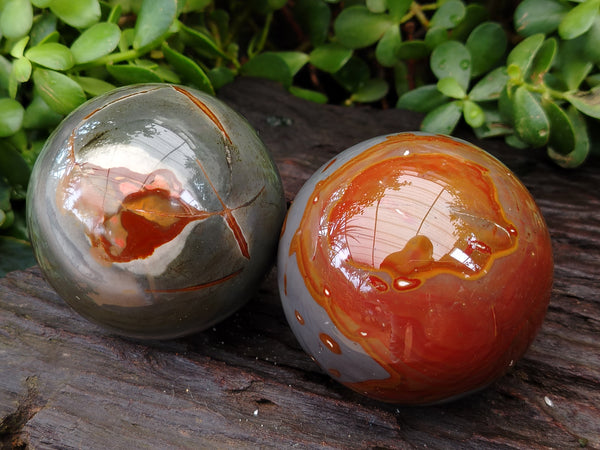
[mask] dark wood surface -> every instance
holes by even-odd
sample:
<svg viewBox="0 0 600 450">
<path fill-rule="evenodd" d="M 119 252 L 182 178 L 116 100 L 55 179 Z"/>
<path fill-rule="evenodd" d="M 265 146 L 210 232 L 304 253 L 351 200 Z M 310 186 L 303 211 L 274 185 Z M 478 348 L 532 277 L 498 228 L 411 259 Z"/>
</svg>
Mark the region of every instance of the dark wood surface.
<svg viewBox="0 0 600 450">
<path fill-rule="evenodd" d="M 543 211 L 551 233 L 555 255 L 555 281 L 547 318 L 533 346 L 509 373 L 484 391 L 446 405 L 426 407 L 400 407 L 367 400 L 331 380 L 303 353 L 287 325 L 280 306 L 274 268 L 250 304 L 214 328 L 186 338 L 169 341 L 138 342 L 114 336 L 78 317 L 50 288 L 37 268 L 11 273 L 0 281 L 0 446 L 27 448 L 384 448 L 600 448 L 600 165 L 597 158 L 578 171 L 561 170 L 548 161 L 541 151 L 516 151 L 497 141 L 478 142 L 467 134 L 463 135 L 500 158 L 522 178 Z M 340 151 L 364 139 L 384 133 L 417 129 L 421 116 L 404 111 L 315 105 L 293 98 L 276 84 L 243 78 L 221 92 L 220 97 L 247 117 L 272 151 L 282 174 L 288 201 L 316 168 Z"/>
</svg>

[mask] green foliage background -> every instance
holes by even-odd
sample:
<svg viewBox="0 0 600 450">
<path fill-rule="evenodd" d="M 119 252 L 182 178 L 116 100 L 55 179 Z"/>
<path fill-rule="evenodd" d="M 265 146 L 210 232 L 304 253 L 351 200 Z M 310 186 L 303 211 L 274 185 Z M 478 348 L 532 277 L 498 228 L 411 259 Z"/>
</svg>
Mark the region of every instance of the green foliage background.
<svg viewBox="0 0 600 450">
<path fill-rule="evenodd" d="M 277 80 L 294 95 L 316 102 L 346 104 L 375 103 L 382 107 L 399 107 L 425 113 L 422 130 L 451 134 L 460 122 L 467 124 L 481 138 L 502 137 L 511 146 L 545 148 L 550 158 L 565 169 L 581 166 L 593 146 L 589 134 L 600 118 L 600 0 L 527 0 L 520 2 L 508 18 L 490 18 L 490 8 L 479 2 L 452 0 L 422 3 L 409 0 L 107 0 L 0 0 L 0 274 L 33 264 L 24 215 L 24 201 L 31 168 L 47 137 L 64 116 L 88 99 L 121 85 L 146 82 L 183 83 L 213 94 L 241 74 Z"/>
</svg>

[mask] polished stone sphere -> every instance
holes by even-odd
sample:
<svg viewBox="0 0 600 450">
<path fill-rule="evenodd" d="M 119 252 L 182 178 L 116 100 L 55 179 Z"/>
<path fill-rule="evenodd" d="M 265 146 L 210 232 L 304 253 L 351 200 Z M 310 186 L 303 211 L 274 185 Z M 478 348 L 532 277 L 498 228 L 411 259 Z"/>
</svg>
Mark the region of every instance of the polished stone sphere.
<svg viewBox="0 0 600 450">
<path fill-rule="evenodd" d="M 377 400 L 402 404 L 427 404 L 448 401 L 482 388 L 501 376 L 525 353 L 543 322 L 551 291 L 553 268 L 551 242 L 543 217 L 529 192 L 510 170 L 486 152 L 457 138 L 419 133 L 402 133 L 369 139 L 341 153 L 316 172 L 300 190 L 288 213 L 278 252 L 279 288 L 286 317 L 301 346 L 329 375 L 351 389 Z"/>
<path fill-rule="evenodd" d="M 140 338 L 171 338 L 206 329 L 233 313 L 250 298 L 274 260 L 280 228 L 285 214 L 285 203 L 279 174 L 266 148 L 248 123 L 224 103 L 204 93 L 177 85 L 149 84 L 121 88 L 87 102 L 67 117 L 48 140 L 35 165 L 27 196 L 28 223 L 35 255 L 46 278 L 63 299 L 80 314 L 118 334 Z"/>
</svg>

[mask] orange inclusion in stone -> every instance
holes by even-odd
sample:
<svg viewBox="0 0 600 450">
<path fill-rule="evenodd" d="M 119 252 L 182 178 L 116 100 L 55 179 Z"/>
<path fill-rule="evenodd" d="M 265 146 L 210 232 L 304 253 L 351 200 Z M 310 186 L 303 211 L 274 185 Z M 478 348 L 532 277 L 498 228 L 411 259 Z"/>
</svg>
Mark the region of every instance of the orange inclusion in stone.
<svg viewBox="0 0 600 450">
<path fill-rule="evenodd" d="M 374 397 L 389 401 L 415 402 L 434 401 L 448 394 L 464 392 L 473 383 L 479 387 L 497 376 L 498 367 L 464 377 L 465 367 L 485 367 L 485 360 L 472 362 L 473 354 L 468 348 L 479 348 L 499 339 L 498 351 L 517 353 L 528 345 L 539 324 L 535 321 L 524 329 L 516 328 L 500 336 L 481 323 L 482 315 L 495 323 L 499 308 L 492 314 L 481 286 L 477 289 L 473 282 L 483 278 L 496 290 L 505 289 L 488 276 L 495 262 L 516 252 L 519 247 L 518 234 L 499 202 L 494 179 L 490 178 L 488 169 L 468 158 L 436 152 L 440 145 L 459 151 L 481 152 L 451 138 L 404 133 L 390 137 L 359 154 L 314 186 L 290 246 L 289 255 L 295 254 L 300 272 L 313 299 L 326 310 L 333 323 L 344 336 L 357 343 L 390 374 L 388 379 L 345 384 L 358 391 L 369 390 Z M 511 313 L 526 315 L 529 302 L 515 301 L 507 309 L 503 320 L 509 321 Z M 538 271 L 544 296 L 551 284 L 551 273 L 543 264 L 532 269 Z M 552 261 L 548 238 L 540 231 L 544 262 Z M 513 341 L 520 332 L 526 336 L 513 346 Z M 509 177 L 516 189 L 524 190 L 513 177 Z M 320 338 L 326 345 L 330 340 L 321 333 Z M 463 324 L 468 333 L 456 332 Z"/>
<path fill-rule="evenodd" d="M 182 200 L 184 189 L 173 173 L 165 169 L 160 169 L 147 174 L 135 172 L 123 167 L 104 168 L 90 163 L 71 163 L 57 191 L 57 203 L 62 211 L 69 212 L 79 219 L 91 244 L 91 252 L 98 260 L 108 263 L 124 263 L 149 257 L 160 246 L 174 239 L 188 223 L 216 216 L 222 216 L 233 234 L 244 257 L 250 259 L 249 248 L 243 232 L 233 215 L 233 211 L 251 204 L 262 192 L 264 187 L 249 201 L 233 209 L 227 207 L 199 161 L 197 162 L 222 207 L 222 211 L 202 211 Z"/>
<path fill-rule="evenodd" d="M 333 368 L 329 368 L 328 371 L 333 377 L 340 378 L 341 376 L 341 374 L 339 370 Z"/>
<path fill-rule="evenodd" d="M 305 323 L 305 321 L 301 314 L 296 310 L 295 311 L 295 315 L 296 319 L 300 325 L 304 325 Z"/>
<path fill-rule="evenodd" d="M 325 333 L 321 333 L 320 332 L 319 337 L 322 343 L 332 352 L 336 354 L 341 354 L 342 352 L 340 347 L 338 343 L 330 336 Z"/>
<path fill-rule="evenodd" d="M 93 253 L 98 259 L 111 263 L 122 263 L 145 258 L 153 254 L 156 248 L 174 239 L 189 222 L 206 218 L 219 213 L 201 211 L 192 207 L 180 198 L 181 185 L 170 171 L 163 169 L 147 174 L 138 173 L 122 167 L 106 169 L 92 164 L 73 164 L 57 192 L 57 202 L 62 209 L 71 213 L 80 220 L 90 241 Z"/>
</svg>

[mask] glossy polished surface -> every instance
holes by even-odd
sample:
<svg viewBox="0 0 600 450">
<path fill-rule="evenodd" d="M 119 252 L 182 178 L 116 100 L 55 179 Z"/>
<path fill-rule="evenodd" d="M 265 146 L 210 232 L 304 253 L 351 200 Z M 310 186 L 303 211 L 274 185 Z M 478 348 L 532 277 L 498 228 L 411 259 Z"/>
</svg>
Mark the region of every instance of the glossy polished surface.
<svg viewBox="0 0 600 450">
<path fill-rule="evenodd" d="M 140 338 L 170 338 L 205 329 L 231 314 L 248 300 L 272 262 L 285 209 L 281 180 L 272 159 L 250 125 L 222 102 L 201 92 L 178 86 L 155 84 L 122 88 L 88 102 L 67 117 L 48 141 L 35 165 L 27 199 L 29 228 L 36 256 L 45 276 L 61 296 L 79 313 L 117 333 Z"/>
<path fill-rule="evenodd" d="M 550 238 L 543 219 L 529 192 L 504 165 L 478 148 L 456 139 L 419 133 L 404 133 L 372 139 L 350 148 L 321 168 L 302 188 L 289 211 L 278 252 L 279 284 L 283 305 L 289 324 L 304 349 L 335 379 L 358 392 L 383 401 L 410 404 L 425 404 L 449 400 L 482 388 L 501 375 L 523 355 L 541 326 L 550 296 L 553 268 Z"/>
</svg>

